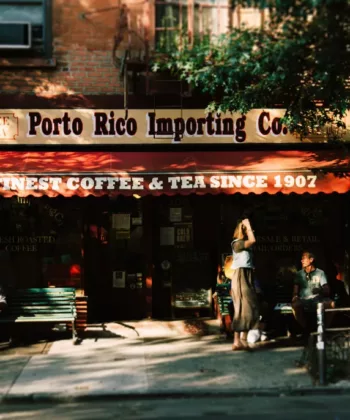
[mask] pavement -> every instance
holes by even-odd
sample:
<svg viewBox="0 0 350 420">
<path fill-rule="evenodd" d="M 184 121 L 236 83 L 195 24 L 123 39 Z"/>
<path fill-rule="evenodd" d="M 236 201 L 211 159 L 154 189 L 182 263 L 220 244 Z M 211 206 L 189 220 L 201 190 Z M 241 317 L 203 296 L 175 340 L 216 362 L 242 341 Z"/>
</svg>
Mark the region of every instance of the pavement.
<svg viewBox="0 0 350 420">
<path fill-rule="evenodd" d="M 72 340 L 67 338 L 56 340 L 51 343 L 43 342 L 27 347 L 0 351 L 0 397 L 2 402 L 34 400 L 39 401 L 103 398 L 135 398 L 157 396 L 226 394 L 231 395 L 292 395 L 314 392 L 350 392 L 350 383 L 346 382 L 341 386 L 330 388 L 315 387 L 306 369 L 296 366 L 295 361 L 300 358 L 302 348 L 288 345 L 265 345 L 250 352 L 232 352 L 231 343 L 219 334 L 217 320 L 207 320 L 201 322 L 202 327 L 196 324 L 183 321 L 163 321 L 144 320 L 132 322 L 118 322 L 101 325 L 89 326 L 80 345 L 73 345 Z"/>
<path fill-rule="evenodd" d="M 215 396 L 207 397 L 159 398 L 127 399 L 57 402 L 32 402 L 0 404 L 0 419 L 13 420 L 101 420 L 105 419 L 112 420 L 118 419 L 129 420 L 153 420 L 157 419 L 174 420 L 225 420 L 231 419 L 240 420 L 302 420 L 306 419 L 329 420 L 348 420 L 350 416 L 349 395 L 335 395 L 331 396 L 319 395 L 303 396 L 267 397 L 262 398 L 256 397 L 229 397 Z"/>
</svg>

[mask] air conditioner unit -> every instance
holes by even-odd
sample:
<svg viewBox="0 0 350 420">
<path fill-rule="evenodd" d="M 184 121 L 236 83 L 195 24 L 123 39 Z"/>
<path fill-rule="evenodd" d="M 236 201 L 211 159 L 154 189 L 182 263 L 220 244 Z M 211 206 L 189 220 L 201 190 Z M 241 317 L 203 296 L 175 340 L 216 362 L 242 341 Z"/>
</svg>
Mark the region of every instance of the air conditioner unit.
<svg viewBox="0 0 350 420">
<path fill-rule="evenodd" d="M 15 50 L 26 49 L 30 49 L 32 46 L 32 32 L 31 23 L 27 22 L 12 22 L 2 21 L 0 24 L 0 49 L 10 49 Z"/>
</svg>

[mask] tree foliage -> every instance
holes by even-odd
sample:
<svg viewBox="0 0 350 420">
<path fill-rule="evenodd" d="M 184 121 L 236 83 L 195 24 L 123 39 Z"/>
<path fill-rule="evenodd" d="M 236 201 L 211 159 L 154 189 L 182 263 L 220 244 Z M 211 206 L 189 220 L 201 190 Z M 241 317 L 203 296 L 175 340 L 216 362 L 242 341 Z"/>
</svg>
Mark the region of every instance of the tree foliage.
<svg viewBox="0 0 350 420">
<path fill-rule="evenodd" d="M 177 51 L 173 50 L 155 64 L 154 69 L 166 69 L 212 97 L 207 110 L 219 112 L 238 112 L 245 113 L 254 108 L 281 107 L 286 108 L 284 120 L 288 127 L 302 138 L 311 132 L 318 132 L 328 124 L 338 127 L 344 127 L 342 119 L 350 107 L 349 89 L 350 85 L 350 0 L 232 0 L 232 7 L 258 7 L 265 10 L 268 19 L 263 28 L 248 28 L 232 29 L 228 33 L 214 39 L 208 36 L 194 41 L 192 46 L 183 40 Z"/>
</svg>

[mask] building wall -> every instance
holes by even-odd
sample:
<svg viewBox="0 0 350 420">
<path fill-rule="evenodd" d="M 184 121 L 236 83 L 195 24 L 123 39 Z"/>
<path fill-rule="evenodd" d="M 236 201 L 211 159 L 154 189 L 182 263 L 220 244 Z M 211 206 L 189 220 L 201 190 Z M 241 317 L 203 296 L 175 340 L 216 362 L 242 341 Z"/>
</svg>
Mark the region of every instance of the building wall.
<svg viewBox="0 0 350 420">
<path fill-rule="evenodd" d="M 0 94 L 33 94 L 43 97 L 51 97 L 64 94 L 71 95 L 110 95 L 123 94 L 123 82 L 120 77 L 120 69 L 125 50 L 131 51 L 128 57 L 142 62 L 145 58 L 146 45 L 154 51 L 155 28 L 156 24 L 155 0 L 52 0 L 53 59 L 57 62 L 55 66 L 34 65 L 31 60 L 22 61 L 20 66 L 8 65 L 6 58 L 0 56 Z M 229 1 L 223 0 L 208 11 L 202 24 L 198 24 L 199 14 L 195 17 L 197 24 L 188 24 L 187 29 L 191 34 L 195 26 L 203 27 L 206 31 L 210 20 L 213 26 L 210 30 L 214 33 L 226 31 L 228 23 L 233 26 L 248 25 L 259 26 L 261 22 L 261 12 L 256 9 L 229 9 Z M 113 50 L 115 39 L 119 39 L 117 51 L 114 57 Z M 217 15 L 221 16 L 219 27 Z"/>
<path fill-rule="evenodd" d="M 118 2 L 111 0 L 52 0 L 53 40 L 53 57 L 57 62 L 56 67 L 50 68 L 39 67 L 35 68 L 24 66 L 14 68 L 13 66 L 6 67 L 3 59 L 0 71 L 0 93 L 9 94 L 32 94 L 49 97 L 61 94 L 73 95 L 78 94 L 122 94 L 122 85 L 119 75 L 119 69 L 113 64 L 112 53 L 115 35 L 120 28 L 120 7 L 115 8 Z M 126 0 L 131 7 L 133 15 L 131 20 L 135 29 L 135 25 L 141 27 L 140 14 L 143 10 L 139 3 L 134 7 L 135 0 Z M 129 39 L 126 33 L 124 32 L 119 54 L 120 56 Z M 135 31 L 134 37 L 138 38 Z M 136 45 L 136 49 L 142 48 Z M 92 13 L 95 9 L 96 13 Z"/>
</svg>

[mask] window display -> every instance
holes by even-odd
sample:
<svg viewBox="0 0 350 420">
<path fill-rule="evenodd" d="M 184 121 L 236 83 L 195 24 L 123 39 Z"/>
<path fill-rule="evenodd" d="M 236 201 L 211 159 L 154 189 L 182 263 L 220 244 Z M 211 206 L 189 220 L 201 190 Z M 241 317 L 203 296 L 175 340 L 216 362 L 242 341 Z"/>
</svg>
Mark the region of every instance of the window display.
<svg viewBox="0 0 350 420">
<path fill-rule="evenodd" d="M 24 199 L 19 197 L 0 199 L 0 251 L 7 266 L 6 272 L 11 274 L 7 282 L 15 287 L 71 287 L 82 288 L 81 279 L 81 236 L 80 209 L 76 205 L 76 201 L 68 199 L 50 199 L 29 197 Z"/>
</svg>

